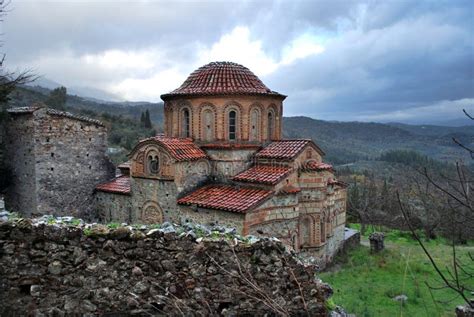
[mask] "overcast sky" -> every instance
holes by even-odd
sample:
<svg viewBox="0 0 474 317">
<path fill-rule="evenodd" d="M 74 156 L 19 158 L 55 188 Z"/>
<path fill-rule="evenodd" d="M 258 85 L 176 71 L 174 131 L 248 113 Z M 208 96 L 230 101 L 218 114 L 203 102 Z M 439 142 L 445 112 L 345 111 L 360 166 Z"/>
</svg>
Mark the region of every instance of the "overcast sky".
<svg viewBox="0 0 474 317">
<path fill-rule="evenodd" d="M 2 25 L 4 45 L 2 49 L 7 55 L 6 67 L 10 69 L 33 69 L 36 73 L 69 87 L 92 87 L 109 92 L 127 100 L 158 101 L 160 95 L 178 87 L 193 70 L 211 61 L 232 61 L 243 64 L 259 76 L 268 87 L 289 96 L 285 102 L 285 116 L 305 115 L 321 119 L 339 120 L 425 122 L 435 122 L 460 118 L 462 107 L 474 111 L 474 1 L 373 1 L 240 1 L 236 2 L 226 1 L 117 1 L 99 0 L 25 1 L 13 0 Z"/>
</svg>

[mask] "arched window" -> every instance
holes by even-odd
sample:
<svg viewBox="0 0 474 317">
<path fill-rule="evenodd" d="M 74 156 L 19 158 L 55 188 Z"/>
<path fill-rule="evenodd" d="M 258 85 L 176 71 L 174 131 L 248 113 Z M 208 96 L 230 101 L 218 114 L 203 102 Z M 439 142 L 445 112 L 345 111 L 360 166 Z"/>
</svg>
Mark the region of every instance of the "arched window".
<svg viewBox="0 0 474 317">
<path fill-rule="evenodd" d="M 202 120 L 202 139 L 205 141 L 213 141 L 214 139 L 214 114 L 212 110 L 208 109 L 207 109 L 203 111 Z"/>
<path fill-rule="evenodd" d="M 185 137 L 190 137 L 190 113 L 188 109 L 184 109 L 182 114 L 182 136 Z"/>
<path fill-rule="evenodd" d="M 260 125 L 260 114 L 258 109 L 252 109 L 250 116 L 250 141 L 259 141 Z"/>
<path fill-rule="evenodd" d="M 312 220 L 310 217 L 307 217 L 303 218 L 300 224 L 300 236 L 301 246 L 304 247 L 310 246 L 312 241 L 311 237 L 312 229 Z"/>
<path fill-rule="evenodd" d="M 271 141 L 273 139 L 274 131 L 274 115 L 272 111 L 269 111 L 268 114 L 268 128 L 267 135 L 268 141 Z"/>
<path fill-rule="evenodd" d="M 237 119 L 237 115 L 236 111 L 232 110 L 231 110 L 228 115 L 229 116 L 228 127 L 228 134 L 229 140 L 235 140 L 236 138 L 236 131 Z"/>
<path fill-rule="evenodd" d="M 326 239 L 326 224 L 324 218 L 325 217 L 321 217 L 320 224 L 321 236 L 321 240 L 320 238 L 321 243 L 325 243 Z"/>
<path fill-rule="evenodd" d="M 148 157 L 147 168 L 149 173 L 153 175 L 154 175 L 158 174 L 159 170 L 159 159 L 157 155 L 149 155 Z"/>
</svg>

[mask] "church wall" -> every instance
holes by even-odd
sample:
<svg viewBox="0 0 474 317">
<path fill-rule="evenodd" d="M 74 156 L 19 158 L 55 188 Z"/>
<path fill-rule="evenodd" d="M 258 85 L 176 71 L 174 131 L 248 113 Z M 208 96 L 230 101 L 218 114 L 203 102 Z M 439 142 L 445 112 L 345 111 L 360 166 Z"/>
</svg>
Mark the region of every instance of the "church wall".
<svg viewBox="0 0 474 317">
<path fill-rule="evenodd" d="M 154 203 L 158 205 L 158 211 L 162 214 L 161 221 L 166 221 L 179 222 L 176 212 L 178 208 L 176 202 L 176 198 L 178 195 L 177 187 L 174 181 L 139 178 L 131 178 L 132 205 L 132 222 L 137 223 L 143 223 L 143 219 L 146 217 L 145 213 L 145 207 L 150 203 Z M 157 217 L 155 222 L 161 222 L 159 217 Z"/>
<path fill-rule="evenodd" d="M 134 218 L 132 207 L 132 200 L 133 198 L 129 195 L 116 194 L 103 192 L 95 192 L 96 207 L 98 215 L 100 221 L 105 222 L 132 223 Z"/>
<path fill-rule="evenodd" d="M 230 227 L 235 227 L 240 235 L 243 231 L 245 218 L 245 214 L 226 211 L 216 210 L 204 208 L 188 206 L 179 206 L 179 209 L 177 213 L 177 217 L 181 223 L 189 222 L 198 223 L 208 225 L 212 223 L 218 225 L 224 225 Z"/>
<path fill-rule="evenodd" d="M 297 195 L 293 194 L 281 195 L 275 196 L 254 210 L 247 213 L 245 219 L 245 223 L 244 234 L 248 234 L 258 236 L 272 236 L 281 240 L 286 244 L 294 246 L 297 240 L 299 209 Z"/>
<path fill-rule="evenodd" d="M 226 182 L 230 178 L 243 171 L 247 169 L 251 166 L 252 162 L 252 157 L 255 153 L 255 149 L 206 149 L 206 152 L 211 159 L 210 164 L 212 177 L 215 177 L 215 181 Z"/>
<path fill-rule="evenodd" d="M 184 99 L 174 98 L 165 102 L 165 132 L 168 136 L 179 137 L 183 137 L 182 131 L 183 131 L 182 109 L 187 109 L 190 111 L 191 137 L 196 141 L 210 142 L 215 141 L 225 141 L 228 139 L 227 134 L 227 114 L 230 109 L 234 109 L 238 113 L 237 136 L 238 140 L 246 141 L 263 142 L 269 139 L 267 134 L 268 130 L 268 112 L 273 111 L 275 115 L 274 121 L 275 125 L 272 140 L 276 140 L 281 139 L 282 133 L 282 102 L 281 98 L 270 96 L 252 96 L 237 95 L 233 96 L 221 96 L 191 97 Z M 250 112 L 254 109 L 258 109 L 260 116 L 259 124 L 254 127 L 254 121 Z M 214 136 L 213 140 L 209 140 L 206 136 L 209 129 Z M 215 115 L 210 121 L 206 115 L 209 111 Z M 255 140 L 255 132 L 259 136 Z"/>
<path fill-rule="evenodd" d="M 181 162 L 175 163 L 175 171 L 176 171 L 174 179 L 177 187 L 177 192 L 178 194 L 184 191 L 188 191 L 194 189 L 202 183 L 207 181 L 209 177 L 212 167 L 211 163 L 207 159 L 203 159 L 198 161 Z"/>
</svg>

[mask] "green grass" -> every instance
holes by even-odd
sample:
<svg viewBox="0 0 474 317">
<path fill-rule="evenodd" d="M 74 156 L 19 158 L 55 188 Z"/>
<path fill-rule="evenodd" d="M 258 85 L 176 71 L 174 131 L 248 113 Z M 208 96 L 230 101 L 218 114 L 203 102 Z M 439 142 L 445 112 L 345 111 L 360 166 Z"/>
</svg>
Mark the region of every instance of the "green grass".
<svg viewBox="0 0 474 317">
<path fill-rule="evenodd" d="M 343 306 L 349 313 L 353 313 L 360 317 L 367 316 L 454 316 L 454 308 L 464 301 L 459 297 L 448 303 L 441 303 L 437 301 L 447 301 L 456 297 L 455 293 L 446 289 L 430 291 L 425 282 L 433 286 L 440 286 L 439 278 L 420 247 L 409 235 L 392 233 L 386 244 L 387 248 L 381 254 L 371 254 L 368 246 L 362 245 L 343 256 L 336 259 L 336 264 L 329 271 L 320 274 L 321 279 L 331 285 L 334 290 L 333 300 L 335 304 Z M 450 266 L 451 256 L 451 247 L 441 239 L 427 242 L 428 248 L 435 259 L 443 268 Z M 467 251 L 474 253 L 474 249 L 471 245 L 458 247 L 458 254 L 464 262 L 473 263 L 468 257 Z M 408 296 L 408 301 L 403 305 L 391 298 L 401 294 Z M 367 245 L 367 240 L 363 239 Z"/>
</svg>

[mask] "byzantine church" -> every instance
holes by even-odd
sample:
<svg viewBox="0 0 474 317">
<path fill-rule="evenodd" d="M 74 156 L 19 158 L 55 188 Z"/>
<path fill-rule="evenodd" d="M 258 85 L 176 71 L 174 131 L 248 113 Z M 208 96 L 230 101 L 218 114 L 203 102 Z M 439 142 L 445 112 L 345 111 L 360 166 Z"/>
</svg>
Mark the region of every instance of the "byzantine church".
<svg viewBox="0 0 474 317">
<path fill-rule="evenodd" d="M 309 252 L 329 260 L 343 244 L 346 213 L 346 185 L 335 178 L 332 166 L 323 162 L 324 153 L 311 139 L 282 139 L 283 102 L 287 96 L 271 90 L 253 73 L 246 67 L 232 62 L 213 62 L 201 67 L 190 74 L 180 87 L 160 97 L 164 100 L 164 134 L 142 140 L 136 145 L 129 155 L 129 161 L 118 166 L 122 174 L 96 187 L 95 194 L 96 208 L 102 221 L 152 224 L 167 221 L 178 223 L 189 222 L 205 224 L 216 224 L 235 227 L 240 234 L 247 235 L 276 237 L 299 252 Z"/>
</svg>

